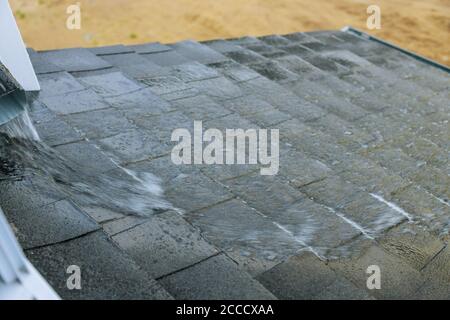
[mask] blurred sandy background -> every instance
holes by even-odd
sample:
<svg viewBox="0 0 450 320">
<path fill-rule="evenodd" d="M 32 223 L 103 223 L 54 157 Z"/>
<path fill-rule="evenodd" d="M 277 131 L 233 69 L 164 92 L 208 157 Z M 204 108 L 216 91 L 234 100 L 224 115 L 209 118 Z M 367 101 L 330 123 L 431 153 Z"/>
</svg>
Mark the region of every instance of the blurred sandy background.
<svg viewBox="0 0 450 320">
<path fill-rule="evenodd" d="M 353 26 L 450 66 L 450 0 L 266 0 L 9 0 L 14 12 L 27 45 L 36 49 L 49 49 L 80 46 L 87 47 L 121 43 L 128 44 L 156 41 L 167 43 L 188 39 L 202 40 L 250 35 L 282 34 L 301 31 L 339 29 L 346 25 Z M 69 30 L 65 27 L 67 18 L 66 7 L 77 2 L 81 3 L 82 17 L 82 30 Z M 373 31 L 366 30 L 367 8 L 371 3 L 381 6 L 382 20 L 382 29 Z"/>
</svg>

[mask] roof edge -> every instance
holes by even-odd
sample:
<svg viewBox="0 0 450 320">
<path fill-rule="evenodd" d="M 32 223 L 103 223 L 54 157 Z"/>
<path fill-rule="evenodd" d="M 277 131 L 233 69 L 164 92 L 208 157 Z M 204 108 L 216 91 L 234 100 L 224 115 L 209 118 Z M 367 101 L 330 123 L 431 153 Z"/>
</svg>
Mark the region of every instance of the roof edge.
<svg viewBox="0 0 450 320">
<path fill-rule="evenodd" d="M 420 61 L 433 66 L 442 70 L 450 74 L 450 68 L 447 66 L 425 57 L 408 50 L 402 48 L 398 46 L 362 31 L 352 27 L 353 26 L 347 26 L 343 28 L 342 27 L 341 31 L 354 34 L 363 38 L 374 41 L 389 47 L 397 50 Z"/>
<path fill-rule="evenodd" d="M 11 9 L 7 0 L 0 0 L 0 28 L 2 31 L 2 41 L 0 41 L 0 60 L 14 78 L 21 86 L 26 91 L 39 91 L 40 89 L 39 83 L 30 60 L 29 56 L 22 38 L 18 27 Z"/>
</svg>

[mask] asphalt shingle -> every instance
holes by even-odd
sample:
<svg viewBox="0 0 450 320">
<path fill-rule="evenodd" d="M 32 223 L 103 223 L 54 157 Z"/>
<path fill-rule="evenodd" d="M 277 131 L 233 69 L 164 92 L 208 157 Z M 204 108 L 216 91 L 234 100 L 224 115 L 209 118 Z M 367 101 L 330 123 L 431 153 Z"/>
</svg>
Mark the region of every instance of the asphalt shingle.
<svg viewBox="0 0 450 320">
<path fill-rule="evenodd" d="M 123 113 L 113 108 L 107 108 L 109 109 L 96 110 L 64 116 L 64 120 L 72 126 L 82 132 L 84 136 L 90 139 L 98 139 L 108 137 L 122 132 L 128 130 L 131 126 L 130 122 L 125 118 Z M 49 129 L 41 131 L 45 132 Z"/>
<path fill-rule="evenodd" d="M 188 218 L 193 224 L 201 230 L 207 240 L 223 250 L 238 263 L 240 267 L 244 269 L 253 275 L 259 274 L 273 267 L 287 257 L 296 253 L 298 250 L 306 248 L 304 244 L 299 242 L 290 234 L 281 229 L 269 219 L 263 216 L 247 205 L 239 200 L 231 200 L 194 213 L 188 214 Z M 239 220 L 239 224 L 235 223 Z"/>
<path fill-rule="evenodd" d="M 217 253 L 215 248 L 202 239 L 201 235 L 176 212 L 171 211 L 152 216 L 148 221 L 112 236 L 113 241 L 128 254 L 147 272 L 154 278 L 159 278 L 165 275 L 170 274 L 199 262 Z"/>
<path fill-rule="evenodd" d="M 156 115 L 172 111 L 173 109 L 169 103 L 157 95 L 152 88 L 145 88 L 140 90 L 117 96 L 104 98 L 106 102 L 116 109 L 124 113 L 127 117 L 132 119 L 147 115 Z"/>
<path fill-rule="evenodd" d="M 152 53 L 163 52 L 172 50 L 169 46 L 156 42 L 152 42 L 154 43 L 150 43 L 137 45 L 126 46 L 129 48 L 140 54 L 147 54 Z"/>
<path fill-rule="evenodd" d="M 49 245 L 79 237 L 91 232 L 99 229 L 100 227 L 70 201 L 66 200 L 62 200 L 40 207 L 36 207 L 31 210 L 14 210 L 8 211 L 7 217 L 10 223 L 14 225 L 18 239 L 24 249 L 27 249 Z"/>
<path fill-rule="evenodd" d="M 174 66 L 189 62 L 191 60 L 187 58 L 174 51 L 164 51 L 162 52 L 155 52 L 150 54 L 146 54 L 142 56 L 144 57 L 153 63 L 163 67 Z"/>
<path fill-rule="evenodd" d="M 54 64 L 47 59 L 42 56 L 34 50 L 30 48 L 27 49 L 27 50 L 35 72 L 37 74 L 41 74 L 59 72 L 64 71 L 64 69 Z"/>
<path fill-rule="evenodd" d="M 293 257 L 256 278 L 279 299 L 294 300 L 308 299 L 322 292 L 335 281 L 337 277 L 333 270 L 328 267 L 322 261 L 318 261 L 312 253 L 305 253 Z M 297 271 L 302 269 L 302 273 Z"/>
<path fill-rule="evenodd" d="M 188 41 L 184 41 L 173 44 L 172 46 L 176 52 L 192 60 L 205 64 L 215 63 L 227 60 L 227 58 L 218 52 L 213 50 L 194 41 Z"/>
<path fill-rule="evenodd" d="M 76 195 L 69 199 L 50 178 L 35 172 L 19 181 L 4 181 L 0 169 L 0 202 L 26 248 L 39 247 L 26 252 L 64 298 L 171 298 L 276 298 L 352 299 L 430 297 L 448 297 L 448 291 L 433 278 L 448 279 L 447 256 L 443 240 L 448 239 L 449 214 L 448 170 L 449 126 L 448 93 L 450 78 L 447 73 L 379 43 L 341 31 L 322 31 L 202 42 L 186 41 L 169 45 L 156 43 L 128 46 L 120 45 L 88 49 L 70 49 L 42 52 L 29 51 L 43 89 L 30 108 L 31 117 L 44 141 L 88 172 L 125 180 L 111 159 L 138 173 L 149 172 L 161 178 L 161 193 L 178 211 L 153 211 L 150 217 L 129 216 L 128 212 L 85 203 L 79 208 Z M 277 177 L 259 176 L 260 165 L 175 165 L 170 159 L 172 130 L 179 128 L 192 129 L 193 120 L 203 120 L 205 128 L 280 129 L 280 168 Z M 65 290 L 64 266 L 81 262 L 85 270 L 87 291 L 82 294 Z M 382 290 L 366 291 L 366 269 L 368 264 L 379 264 L 383 271 Z M 55 230 L 47 233 L 33 232 L 36 225 L 45 225 L 46 220 L 52 220 L 45 229 Z M 114 287 L 109 281 L 119 274 L 127 274 Z M 116 243 L 111 243 L 103 232 L 111 236 Z M 155 276 L 167 292 L 154 281 Z M 117 269 L 113 257 L 119 257 Z"/>
<path fill-rule="evenodd" d="M 59 244 L 26 251 L 27 256 L 63 299 L 99 299 L 103 300 L 116 299 L 171 299 L 170 295 L 132 260 L 115 246 L 102 231 L 97 231 L 86 236 Z M 71 275 L 65 272 L 72 265 L 79 267 L 81 272 L 81 290 L 70 290 L 67 286 L 67 278 Z"/>
<path fill-rule="evenodd" d="M 276 299 L 273 295 L 259 283 L 246 274 L 242 273 L 232 260 L 223 255 L 218 255 L 177 273 L 164 278 L 160 280 L 163 287 L 177 299 L 199 300 L 206 299 L 216 300 L 219 299 L 232 299 L 257 300 Z M 214 269 L 214 273 L 209 271 Z"/>
<path fill-rule="evenodd" d="M 88 89 L 80 91 L 70 92 L 62 96 L 43 97 L 38 99 L 42 102 L 51 110 L 61 115 L 76 113 L 95 110 L 104 109 L 110 107 L 102 98 L 91 89 Z"/>
<path fill-rule="evenodd" d="M 57 96 L 61 96 L 73 92 L 81 91 L 87 89 L 70 74 L 66 72 L 59 72 L 57 73 L 39 75 L 38 78 L 40 83 L 41 89 L 39 92 L 39 98 L 52 97 Z"/>
<path fill-rule="evenodd" d="M 95 75 L 83 77 L 79 77 L 78 81 L 84 85 L 84 86 L 92 88 L 96 93 L 103 97 L 105 97 L 121 95 L 135 91 L 143 88 L 143 86 L 136 82 L 129 79 L 119 72 L 114 72 L 109 74 Z"/>
<path fill-rule="evenodd" d="M 61 68 L 66 71 L 70 72 L 81 71 L 95 70 L 100 69 L 110 68 L 111 64 L 99 58 L 93 53 L 87 49 L 79 48 L 74 49 L 66 49 L 49 51 L 45 51 L 39 52 L 40 56 L 56 66 Z"/>
<path fill-rule="evenodd" d="M 58 146 L 55 149 L 67 159 L 78 165 L 83 168 L 84 172 L 101 173 L 117 168 L 113 161 L 105 155 L 99 150 L 91 143 L 86 141 L 77 142 Z"/>
<path fill-rule="evenodd" d="M 117 54 L 113 55 L 101 56 L 104 61 L 118 68 L 125 74 L 135 79 L 139 79 L 152 76 L 156 76 L 162 73 L 162 67 L 146 59 L 142 56 L 135 53 L 128 53 L 124 54 Z"/>
<path fill-rule="evenodd" d="M 107 46 L 90 48 L 89 50 L 98 56 L 109 55 L 117 54 L 132 53 L 136 51 L 133 48 L 127 47 L 123 45 L 110 45 L 112 46 Z"/>
</svg>

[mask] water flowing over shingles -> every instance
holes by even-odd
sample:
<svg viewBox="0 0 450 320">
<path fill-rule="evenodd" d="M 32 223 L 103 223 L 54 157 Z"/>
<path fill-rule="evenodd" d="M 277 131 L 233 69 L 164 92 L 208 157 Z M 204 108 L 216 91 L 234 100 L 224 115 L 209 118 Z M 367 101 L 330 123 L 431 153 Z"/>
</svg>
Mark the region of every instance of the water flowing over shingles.
<svg viewBox="0 0 450 320">
<path fill-rule="evenodd" d="M 335 187 L 315 190 L 316 182 L 346 171 L 345 158 L 353 160 L 351 154 L 359 149 L 368 151 L 379 135 L 386 138 L 381 126 L 394 126 L 400 133 L 403 127 L 393 123 L 384 124 L 385 119 L 372 112 L 380 107 L 361 103 L 366 97 L 359 86 L 369 85 L 367 92 L 383 76 L 393 85 L 395 75 L 372 62 L 366 50 L 366 40 L 340 32 L 301 36 L 273 36 L 213 41 L 202 44 L 186 42 L 158 49 L 158 44 L 133 47 L 109 47 L 106 51 L 78 49 L 76 53 L 83 52 L 79 61 L 66 62 L 71 51 L 56 51 L 51 54 L 61 66 L 72 72 L 80 70 L 79 74 L 55 74 L 54 78 L 65 79 L 68 85 L 58 92 L 44 87 L 44 101 L 52 111 L 64 114 L 66 119 L 83 138 L 105 156 L 109 157 L 118 170 L 112 172 L 138 185 L 127 199 L 120 198 L 130 211 L 142 211 L 147 203 L 141 199 L 142 187 L 153 195 L 156 206 L 165 206 L 160 200 L 166 180 L 164 175 L 157 179 L 158 169 L 148 174 L 132 171 L 127 164 L 162 157 L 171 151 L 163 140 L 175 128 L 184 127 L 207 111 L 207 124 L 231 129 L 235 126 L 266 127 L 276 123 L 280 128 L 286 154 L 295 150 L 306 160 L 304 167 L 293 159 L 286 173 L 293 186 L 300 185 L 304 192 L 319 196 L 310 204 L 305 202 L 299 208 L 284 206 L 289 213 L 276 219 L 274 212 L 264 212 L 264 216 L 291 233 L 312 251 L 323 256 L 326 252 L 360 234 L 369 239 L 375 239 L 388 229 L 402 222 L 403 218 L 412 223 L 414 214 L 402 209 L 402 204 L 380 196 L 354 174 L 346 177 L 349 182 L 342 185 L 341 191 L 348 200 L 343 206 L 328 199 L 327 193 L 334 198 L 342 179 Z M 126 121 L 104 121 L 100 115 L 108 111 L 100 111 L 94 120 L 104 124 L 96 129 L 94 123 L 88 124 L 82 114 L 96 114 L 95 108 L 83 108 L 78 116 L 74 107 L 66 108 L 58 102 L 75 90 L 85 87 L 80 93 L 93 91 L 111 104 L 118 115 L 122 114 Z M 170 182 L 168 196 L 189 218 L 189 212 L 213 205 L 215 201 L 224 201 L 231 196 L 222 192 L 218 198 L 207 196 L 203 199 L 204 190 L 192 193 L 193 206 L 181 194 L 196 186 L 183 184 L 194 176 L 182 173 Z M 113 206 L 122 207 L 113 197 L 101 194 L 96 182 L 68 181 L 63 183 L 80 193 L 97 193 Z M 114 194 L 128 185 L 102 172 L 97 178 L 104 184 L 115 184 L 108 192 Z M 369 154 L 369 175 L 372 168 L 389 175 L 382 162 L 381 153 Z M 341 236 L 320 239 L 319 234 L 329 233 L 328 227 L 336 223 L 341 226 Z M 370 114 L 374 116 L 375 127 L 366 127 L 365 118 Z M 205 167 L 194 178 L 206 186 L 202 174 L 211 170 Z M 263 213 L 265 207 L 246 200 L 247 205 Z M 220 176 L 208 175 L 213 180 L 220 179 L 222 167 L 212 170 Z M 107 60 L 112 67 L 110 72 L 99 59 Z M 283 195 L 275 193 L 270 200 L 277 202 Z M 250 186 L 239 195 L 245 201 Z M 264 110 L 258 110 L 257 101 L 264 101 Z M 401 88 L 410 89 L 404 80 L 400 80 Z M 52 73 L 45 76 L 46 83 L 51 83 Z M 141 99 L 144 85 L 149 91 Z M 440 195 L 430 191 L 431 196 L 442 199 Z M 350 96 L 353 102 L 343 99 L 343 95 Z M 238 192 L 231 187 L 227 190 L 233 194 Z M 310 76 L 313 81 L 304 80 L 304 76 Z M 101 102 L 98 110 L 106 108 Z M 425 84 L 425 77 L 417 82 Z M 281 156 L 280 162 L 289 161 Z M 278 208 L 272 204 L 265 208 Z M 323 209 L 330 213 L 322 215 Z M 391 90 L 380 85 L 382 90 Z"/>
<path fill-rule="evenodd" d="M 157 177 L 150 173 L 146 172 L 137 173 L 117 166 L 119 170 L 125 172 L 127 177 L 119 175 L 114 171 L 102 173 L 94 173 L 88 170 L 83 166 L 67 159 L 54 149 L 47 146 L 44 142 L 40 141 L 39 136 L 30 120 L 29 115 L 25 112 L 14 120 L 0 127 L 0 132 L 4 132 L 0 139 L 2 143 L 0 147 L 2 157 L 18 164 L 24 172 L 36 174 L 44 174 L 58 184 L 61 189 L 82 205 L 96 206 L 117 211 L 121 213 L 143 216 L 149 216 L 156 211 L 173 209 L 170 203 L 163 199 L 163 190 Z"/>
<path fill-rule="evenodd" d="M 15 118 L 4 125 L 0 126 L 0 132 L 4 133 L 10 137 L 15 138 L 27 139 L 31 141 L 41 141 L 39 135 L 30 118 L 28 111 L 25 110 Z"/>
<path fill-rule="evenodd" d="M 393 253 L 423 269 L 442 250 L 439 240 L 427 240 L 446 236 L 450 223 L 448 184 L 448 98 L 443 92 L 450 82 L 448 74 L 382 44 L 343 31 L 328 31 L 209 41 L 202 43 L 191 41 L 173 45 L 148 44 L 130 47 L 118 46 L 97 49 L 57 50 L 49 54 L 33 53 L 32 58 L 42 79 L 42 92 L 30 109 L 30 118 L 36 125 L 42 140 L 18 127 L 0 136 L 0 182 L 5 179 L 46 180 L 63 192 L 64 196 L 95 219 L 117 244 L 151 275 L 161 280 L 175 297 L 202 296 L 197 287 L 181 289 L 178 277 L 206 274 L 195 278 L 206 287 L 216 285 L 225 288 L 222 279 L 240 279 L 251 292 L 264 292 L 255 280 L 272 276 L 271 270 L 281 273 L 284 265 L 295 275 L 302 275 L 304 259 L 311 274 L 323 271 L 328 276 L 337 276 L 322 261 L 337 259 L 344 261 L 355 254 L 368 254 L 370 259 Z M 194 120 L 202 120 L 206 128 L 227 129 L 280 129 L 280 170 L 276 176 L 260 176 L 258 165 L 175 165 L 171 160 L 171 133 L 178 128 L 191 129 Z M 426 246 L 403 238 L 410 228 L 415 233 L 428 232 Z M 296 297 L 313 297 L 323 289 L 315 283 L 312 289 L 294 277 L 295 287 L 313 291 Z M 275 288 L 284 282 L 275 278 L 263 283 L 283 297 Z M 332 280 L 325 288 L 333 290 L 344 284 Z M 59 66 L 55 69 L 42 64 L 50 59 Z M 224 297 L 243 298 L 231 289 Z M 392 234 L 402 238 L 389 244 Z M 222 268 L 208 269 L 217 262 Z M 17 119 L 27 126 L 28 118 Z M 377 247 L 366 252 L 367 245 Z M 244 289 L 241 281 L 235 288 Z"/>
<path fill-rule="evenodd" d="M 381 196 L 376 194 L 371 193 L 370 195 L 379 201 L 380 201 L 386 204 L 400 214 L 407 218 L 409 222 L 413 222 L 413 217 L 408 213 L 404 210 L 398 206 L 396 204 L 386 200 Z"/>
</svg>

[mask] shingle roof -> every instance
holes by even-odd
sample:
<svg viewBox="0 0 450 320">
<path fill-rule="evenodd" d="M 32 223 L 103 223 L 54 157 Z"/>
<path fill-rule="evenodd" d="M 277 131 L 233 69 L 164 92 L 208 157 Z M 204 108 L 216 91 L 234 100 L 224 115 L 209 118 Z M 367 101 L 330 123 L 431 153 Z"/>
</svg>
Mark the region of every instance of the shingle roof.
<svg viewBox="0 0 450 320">
<path fill-rule="evenodd" d="M 160 178 L 167 200 L 183 211 L 183 215 L 171 210 L 145 217 L 128 216 L 119 211 L 87 206 L 62 193 L 52 177 L 34 176 L 20 182 L 0 181 L 0 203 L 12 223 L 30 259 L 64 298 L 245 298 L 368 298 L 449 297 L 448 286 L 440 285 L 438 279 L 448 279 L 449 248 L 443 250 L 450 223 L 449 143 L 450 139 L 449 73 L 380 43 L 341 30 L 199 42 L 187 41 L 169 45 L 154 43 L 137 46 L 114 46 L 91 49 L 79 48 L 30 53 L 43 90 L 31 107 L 31 115 L 43 140 L 70 159 L 97 172 L 114 174 L 109 157 L 124 167 L 139 172 L 151 172 Z M 175 166 L 170 159 L 171 133 L 175 128 L 191 128 L 193 120 L 203 120 L 206 128 L 275 128 L 280 130 L 280 173 L 276 176 L 261 176 L 257 165 L 220 165 Z M 76 292 L 65 289 L 64 267 L 79 263 L 86 271 L 85 291 Z M 373 264 L 380 265 L 386 280 L 384 290 L 366 292 L 366 267 Z M 121 268 L 113 267 L 117 260 Z"/>
</svg>

